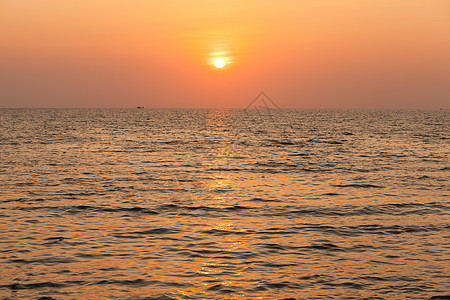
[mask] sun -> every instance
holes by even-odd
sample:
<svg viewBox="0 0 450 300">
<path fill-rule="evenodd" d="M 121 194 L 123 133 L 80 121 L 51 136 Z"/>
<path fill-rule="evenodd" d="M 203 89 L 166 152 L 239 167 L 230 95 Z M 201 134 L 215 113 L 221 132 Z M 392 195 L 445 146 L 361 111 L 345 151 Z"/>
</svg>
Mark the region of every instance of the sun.
<svg viewBox="0 0 450 300">
<path fill-rule="evenodd" d="M 220 69 L 224 67 L 226 64 L 226 62 L 224 58 L 220 57 L 214 59 L 214 63 L 213 61 L 215 67 Z"/>
</svg>

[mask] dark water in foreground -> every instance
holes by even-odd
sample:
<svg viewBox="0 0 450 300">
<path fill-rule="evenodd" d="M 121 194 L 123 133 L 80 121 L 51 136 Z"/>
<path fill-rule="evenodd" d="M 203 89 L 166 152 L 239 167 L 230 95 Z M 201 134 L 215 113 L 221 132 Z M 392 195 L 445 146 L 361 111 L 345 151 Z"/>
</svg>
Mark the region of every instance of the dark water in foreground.
<svg viewBox="0 0 450 300">
<path fill-rule="evenodd" d="M 423 299 L 450 294 L 449 151 L 449 111 L 324 111 L 264 110 L 4 110 L 0 111 L 0 238 L 0 299 L 94 299 Z"/>
</svg>

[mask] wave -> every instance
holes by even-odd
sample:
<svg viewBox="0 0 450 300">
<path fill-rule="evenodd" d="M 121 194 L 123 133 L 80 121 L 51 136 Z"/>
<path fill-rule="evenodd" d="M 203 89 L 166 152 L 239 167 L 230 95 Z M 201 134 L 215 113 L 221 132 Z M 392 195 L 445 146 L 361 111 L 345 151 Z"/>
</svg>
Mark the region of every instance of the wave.
<svg viewBox="0 0 450 300">
<path fill-rule="evenodd" d="M 384 188 L 386 187 L 378 185 L 372 184 L 333 184 L 331 185 L 335 187 L 350 188 Z"/>
</svg>

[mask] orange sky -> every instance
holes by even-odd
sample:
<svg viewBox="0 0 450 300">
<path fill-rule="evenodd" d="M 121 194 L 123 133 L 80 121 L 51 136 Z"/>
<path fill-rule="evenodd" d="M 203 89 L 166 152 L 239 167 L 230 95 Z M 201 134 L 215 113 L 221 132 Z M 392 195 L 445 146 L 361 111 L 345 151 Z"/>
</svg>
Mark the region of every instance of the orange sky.
<svg viewBox="0 0 450 300">
<path fill-rule="evenodd" d="M 168 1 L 80 0 L 0 0 L 0 107 L 133 107 L 140 105 L 147 107 L 181 107 L 244 108 L 262 90 L 266 91 L 282 108 L 449 108 L 450 98 L 450 1 L 446 0 L 243 0 L 172 0 Z M 224 69 L 216 69 L 210 64 L 215 56 L 224 56 L 229 63 Z"/>
</svg>

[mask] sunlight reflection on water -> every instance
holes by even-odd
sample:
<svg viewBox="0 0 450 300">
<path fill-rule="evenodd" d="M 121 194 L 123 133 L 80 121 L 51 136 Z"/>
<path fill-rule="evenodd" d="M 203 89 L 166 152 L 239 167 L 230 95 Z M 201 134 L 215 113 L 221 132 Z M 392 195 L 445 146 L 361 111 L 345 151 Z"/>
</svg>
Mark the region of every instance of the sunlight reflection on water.
<svg viewBox="0 0 450 300">
<path fill-rule="evenodd" d="M 167 296 L 176 299 L 341 298 L 358 299 L 366 297 L 422 299 L 448 293 L 446 286 L 448 246 L 448 111 L 317 111 L 285 110 L 267 111 L 241 110 L 62 110 L 1 110 L 1 218 L 2 243 L 0 296 L 18 298 L 49 296 L 59 299 L 86 298 L 123 298 L 142 299 Z"/>
</svg>

